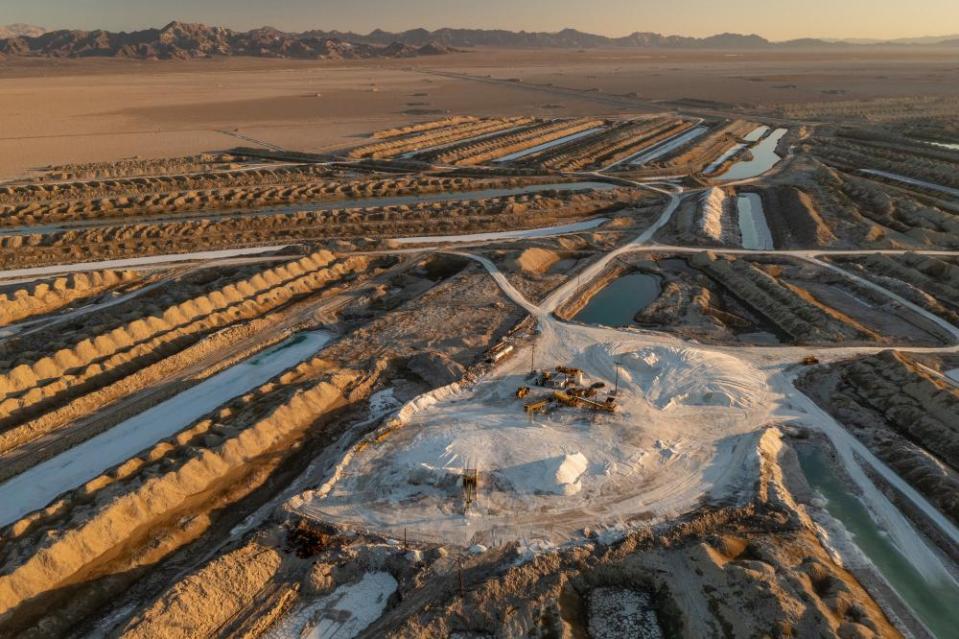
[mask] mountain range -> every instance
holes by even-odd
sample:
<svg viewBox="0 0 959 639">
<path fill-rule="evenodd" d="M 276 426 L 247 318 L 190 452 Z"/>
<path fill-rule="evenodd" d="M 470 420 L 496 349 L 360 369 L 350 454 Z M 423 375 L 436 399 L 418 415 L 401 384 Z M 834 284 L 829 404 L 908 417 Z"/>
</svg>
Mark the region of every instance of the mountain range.
<svg viewBox="0 0 959 639">
<path fill-rule="evenodd" d="M 834 47 L 861 45 L 928 45 L 951 46 L 959 45 L 959 36 L 949 36 L 879 41 L 829 40 L 813 38 L 802 38 L 784 41 L 772 41 L 755 34 L 724 33 L 701 38 L 675 35 L 664 35 L 652 32 L 637 32 L 621 37 L 611 37 L 587 33 L 572 28 L 556 32 L 535 32 L 499 30 L 442 28 L 437 30 L 415 29 L 399 32 L 389 32 L 377 29 L 366 35 L 339 31 L 310 31 L 313 35 L 339 38 L 347 41 L 374 44 L 397 42 L 414 46 L 430 42 L 458 48 L 489 47 L 515 48 L 643 48 L 686 49 L 758 49 Z"/>
<path fill-rule="evenodd" d="M 198 24 L 172 22 L 162 28 L 128 32 L 61 30 L 45 32 L 35 35 L 14 35 L 0 40 L 0 56 L 56 57 L 61 58 L 104 57 L 136 59 L 187 59 L 218 56 L 242 56 L 313 59 L 401 58 L 449 53 L 449 48 L 437 43 L 427 42 L 415 45 L 398 42 L 378 43 L 350 41 L 317 32 L 294 34 L 267 27 L 244 32 Z"/>
<path fill-rule="evenodd" d="M 944 43 L 950 43 L 954 44 L 959 41 L 959 34 L 942 36 L 931 36 L 900 38 L 884 40 L 880 39 L 856 38 L 849 38 L 836 41 L 853 44 L 872 45 L 940 45 Z"/>
<path fill-rule="evenodd" d="M 890 41 L 832 41 L 810 38 L 774 42 L 757 35 L 726 33 L 701 38 L 644 32 L 637 32 L 621 37 L 609 37 L 568 29 L 557 32 L 536 32 L 476 29 L 414 29 L 401 32 L 389 32 L 377 29 L 365 35 L 349 32 L 312 30 L 301 33 L 292 33 L 266 27 L 244 32 L 198 24 L 172 22 L 162 28 L 127 32 L 64 30 L 45 32 L 42 28 L 19 24 L 0 27 L 0 56 L 63 57 L 108 57 L 142 59 L 184 59 L 218 56 L 243 56 L 316 59 L 397 58 L 444 54 L 462 48 L 492 47 L 507 48 L 555 48 L 578 49 L 601 48 L 718 49 L 785 49 L 872 46 L 959 46 L 959 37 L 915 38 Z"/>
</svg>

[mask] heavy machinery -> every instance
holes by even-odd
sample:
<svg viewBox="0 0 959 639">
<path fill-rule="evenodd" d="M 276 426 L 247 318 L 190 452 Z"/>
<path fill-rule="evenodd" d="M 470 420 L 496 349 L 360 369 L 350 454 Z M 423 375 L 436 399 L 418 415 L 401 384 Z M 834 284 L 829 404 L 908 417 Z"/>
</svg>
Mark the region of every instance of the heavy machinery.
<svg viewBox="0 0 959 639">
<path fill-rule="evenodd" d="M 524 407 L 525 412 L 532 414 L 545 412 L 551 402 L 551 398 L 546 398 L 525 404 Z"/>
</svg>

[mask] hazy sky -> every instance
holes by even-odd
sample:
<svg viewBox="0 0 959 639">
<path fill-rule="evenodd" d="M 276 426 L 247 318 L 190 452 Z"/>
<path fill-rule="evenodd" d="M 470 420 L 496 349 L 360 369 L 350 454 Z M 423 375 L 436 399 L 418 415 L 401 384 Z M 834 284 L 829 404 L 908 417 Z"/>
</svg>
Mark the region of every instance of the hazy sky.
<svg viewBox="0 0 959 639">
<path fill-rule="evenodd" d="M 700 36 L 723 32 L 756 33 L 775 40 L 802 37 L 841 37 L 890 38 L 959 33 L 959 0 L 462 0 L 0 0 L 0 23 L 25 22 L 51 28 L 104 28 L 117 31 L 162 25 L 171 20 L 195 21 L 241 29 L 267 25 L 289 30 L 335 29 L 365 32 L 378 27 L 393 31 L 418 27 L 472 27 L 555 31 L 567 27 L 610 35 L 624 35 L 634 30 Z"/>
</svg>

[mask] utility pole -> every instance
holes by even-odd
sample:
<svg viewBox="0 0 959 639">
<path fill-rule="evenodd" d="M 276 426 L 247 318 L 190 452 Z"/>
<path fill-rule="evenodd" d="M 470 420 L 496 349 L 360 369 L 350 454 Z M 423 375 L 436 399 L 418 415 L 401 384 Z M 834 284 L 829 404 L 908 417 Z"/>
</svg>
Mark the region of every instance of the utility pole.
<svg viewBox="0 0 959 639">
<path fill-rule="evenodd" d="M 535 355 L 536 345 L 535 340 L 532 345 L 531 352 L 531 368 L 530 370 L 531 374 L 535 374 Z"/>
<path fill-rule="evenodd" d="M 618 396 L 619 371 L 619 367 L 617 363 L 614 362 L 615 374 L 614 396 Z"/>
</svg>

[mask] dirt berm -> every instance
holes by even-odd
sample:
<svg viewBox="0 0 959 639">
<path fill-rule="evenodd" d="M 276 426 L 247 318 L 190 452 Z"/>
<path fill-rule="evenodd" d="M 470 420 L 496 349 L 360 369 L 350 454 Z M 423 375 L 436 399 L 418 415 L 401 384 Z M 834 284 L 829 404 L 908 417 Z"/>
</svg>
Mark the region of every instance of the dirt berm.
<svg viewBox="0 0 959 639">
<path fill-rule="evenodd" d="M 102 270 L 89 273 L 75 273 L 65 277 L 58 277 L 51 281 L 40 282 L 15 290 L 8 294 L 0 294 L 0 327 L 33 316 L 52 312 L 62 308 L 76 301 L 97 295 L 138 278 L 135 272 L 129 271 Z"/>
<path fill-rule="evenodd" d="M 959 523 L 959 389 L 923 369 L 906 353 L 887 351 L 875 356 L 866 357 L 812 370 L 800 379 L 800 387 L 905 479 L 931 500 L 937 507 L 954 521 Z"/>
<path fill-rule="evenodd" d="M 733 293 L 775 324 L 784 332 L 800 343 L 833 343 L 859 338 L 871 339 L 871 335 L 865 334 L 857 327 L 847 324 L 839 317 L 832 316 L 820 306 L 809 301 L 812 296 L 804 295 L 801 289 L 782 284 L 775 278 L 744 260 L 717 256 L 711 253 L 696 254 L 689 262 L 730 289 Z"/>
<path fill-rule="evenodd" d="M 13 609 L 41 594 L 69 584 L 73 578 L 82 578 L 83 571 L 123 545 L 128 538 L 167 518 L 185 503 L 211 489 L 242 467 L 279 446 L 295 432 L 306 428 L 324 414 L 346 404 L 344 393 L 349 386 L 358 380 L 358 373 L 348 371 L 335 374 L 300 392 L 248 427 L 214 439 L 217 443 L 207 448 L 202 447 L 178 463 L 164 465 L 161 473 L 139 473 L 127 482 L 117 482 L 106 474 L 102 482 L 92 481 L 88 486 L 107 485 L 94 493 L 92 503 L 82 508 L 75 508 L 68 521 L 58 526 L 56 536 L 41 530 L 32 531 L 32 521 L 16 542 L 18 550 L 7 549 L 6 567 L 0 578 L 0 625 Z M 7 563 L 14 556 L 22 557 L 19 561 Z M 13 531 L 21 527 L 14 523 Z"/>
<path fill-rule="evenodd" d="M 0 419 L 69 390 L 143 357 L 154 357 L 165 344 L 188 335 L 203 333 L 235 323 L 239 319 L 255 317 L 287 301 L 296 295 L 312 291 L 345 273 L 365 268 L 369 259 L 363 256 L 354 256 L 330 265 L 334 258 L 332 252 L 322 252 L 272 268 L 208 294 L 167 308 L 163 313 L 139 319 L 104 334 L 82 340 L 71 348 L 62 349 L 31 364 L 22 364 L 0 375 Z"/>
</svg>

